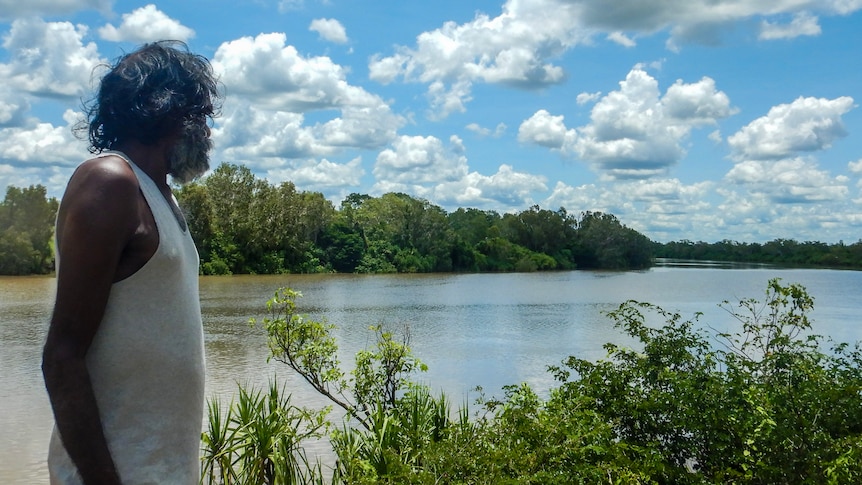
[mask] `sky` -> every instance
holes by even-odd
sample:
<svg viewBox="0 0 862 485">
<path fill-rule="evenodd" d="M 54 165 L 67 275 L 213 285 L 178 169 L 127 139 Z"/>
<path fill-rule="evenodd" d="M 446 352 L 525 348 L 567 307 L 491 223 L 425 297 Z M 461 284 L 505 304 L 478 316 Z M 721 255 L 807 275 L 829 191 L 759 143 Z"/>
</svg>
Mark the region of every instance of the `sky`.
<svg viewBox="0 0 862 485">
<path fill-rule="evenodd" d="M 543 209 L 606 212 L 655 241 L 764 242 L 780 238 L 850 244 L 862 237 L 862 0 L 437 0 L 433 2 L 338 0 L 188 0 L 145 2 L 116 0 L 0 0 L 0 188 L 40 184 L 59 199 L 74 168 L 89 156 L 86 143 L 71 133 L 107 64 L 145 42 L 176 38 L 210 60 L 226 95 L 213 129 L 212 168 L 223 162 L 244 165 L 274 185 L 290 180 L 300 190 L 321 192 L 337 206 L 349 194 L 406 193 L 452 211 L 462 207 L 513 213 L 538 205 Z"/>
</svg>

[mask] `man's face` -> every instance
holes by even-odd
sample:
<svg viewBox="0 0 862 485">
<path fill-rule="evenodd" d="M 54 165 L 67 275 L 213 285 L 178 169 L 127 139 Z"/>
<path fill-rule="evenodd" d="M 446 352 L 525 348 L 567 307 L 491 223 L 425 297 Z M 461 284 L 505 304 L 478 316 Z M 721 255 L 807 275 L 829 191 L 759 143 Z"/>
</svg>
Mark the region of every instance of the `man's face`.
<svg viewBox="0 0 862 485">
<path fill-rule="evenodd" d="M 187 119 L 183 124 L 181 137 L 171 150 L 169 154 L 170 174 L 175 180 L 181 183 L 187 183 L 204 174 L 209 168 L 209 152 L 212 147 L 209 128 L 206 123 L 205 117 Z"/>
</svg>

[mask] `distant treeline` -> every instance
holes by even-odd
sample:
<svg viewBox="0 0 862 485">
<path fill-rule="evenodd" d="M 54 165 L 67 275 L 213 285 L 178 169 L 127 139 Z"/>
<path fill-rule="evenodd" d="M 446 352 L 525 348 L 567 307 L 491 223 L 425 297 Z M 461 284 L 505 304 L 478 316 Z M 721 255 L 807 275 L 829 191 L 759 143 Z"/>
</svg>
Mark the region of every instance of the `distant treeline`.
<svg viewBox="0 0 862 485">
<path fill-rule="evenodd" d="M 552 211 L 535 206 L 514 215 L 476 209 L 459 209 L 450 213 L 430 202 L 401 193 L 388 193 L 378 197 L 354 193 L 345 198 L 337 208 L 320 193 L 300 191 L 290 182 L 274 185 L 257 177 L 245 166 L 223 163 L 202 181 L 182 187 L 177 193 L 201 256 L 201 270 L 204 274 L 356 272 L 361 273 L 472 272 L 531 271 L 582 268 L 644 268 L 653 264 L 652 242 L 645 236 L 621 224 L 613 215 L 587 211 L 575 216 L 562 209 Z"/>
<path fill-rule="evenodd" d="M 743 243 L 727 240 L 711 243 L 702 242 L 682 241 L 663 243 L 655 243 L 653 250 L 656 257 L 707 261 L 719 261 L 753 263 L 766 263 L 786 265 L 862 269 L 862 240 L 848 245 L 841 242 L 834 244 L 808 241 L 802 242 L 785 239 L 777 239 L 766 243 Z"/>
<path fill-rule="evenodd" d="M 764 244 L 727 241 L 712 243 L 685 241 L 658 243 L 620 223 L 614 215 L 598 212 L 569 213 L 566 209 L 549 210 L 534 206 L 518 213 L 506 213 L 468 208 L 449 212 L 425 200 L 400 193 L 388 193 L 378 197 L 354 193 L 345 198 L 337 208 L 319 192 L 298 191 L 290 181 L 277 186 L 257 177 L 245 166 L 223 163 L 204 179 L 176 190 L 201 256 L 201 274 L 350 273 L 493 272 L 583 269 L 637 269 L 649 267 L 656 257 L 684 259 L 783 264 L 862 269 L 862 240 L 849 245 L 779 239 Z M 54 270 L 52 238 L 58 200 L 47 197 L 45 187 L 38 185 L 22 189 L 10 185 L 0 208 L 0 275 L 46 274 Z"/>
</svg>

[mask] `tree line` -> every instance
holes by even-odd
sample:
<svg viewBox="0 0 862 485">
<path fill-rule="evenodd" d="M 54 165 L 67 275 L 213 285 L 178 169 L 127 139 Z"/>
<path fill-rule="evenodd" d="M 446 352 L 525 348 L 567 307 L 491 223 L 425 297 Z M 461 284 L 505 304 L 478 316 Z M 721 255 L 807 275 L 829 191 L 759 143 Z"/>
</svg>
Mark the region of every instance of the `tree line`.
<svg viewBox="0 0 862 485">
<path fill-rule="evenodd" d="M 743 243 L 727 240 L 714 243 L 683 241 L 659 243 L 626 226 L 612 214 L 587 211 L 574 214 L 563 208 L 548 210 L 536 205 L 514 214 L 462 207 L 450 213 L 429 201 L 401 193 L 388 193 L 378 197 L 356 193 L 348 195 L 337 207 L 321 193 L 297 190 L 291 181 L 275 185 L 255 176 L 247 167 L 224 162 L 205 178 L 175 190 L 201 255 L 201 274 L 350 273 L 492 272 L 586 269 L 639 269 L 651 266 L 656 257 L 665 258 L 862 268 L 862 240 L 849 245 L 779 239 L 766 243 Z M 9 187 L 0 208 L 0 275 L 47 274 L 54 270 L 52 236 L 58 201 L 48 197 L 44 186 L 34 185 L 27 188 Z"/>
<path fill-rule="evenodd" d="M 805 266 L 862 269 L 862 240 L 847 245 L 842 241 L 836 244 L 830 244 L 813 241 L 799 242 L 789 239 L 776 239 L 765 243 L 748 243 L 725 240 L 713 243 L 686 240 L 664 243 L 655 243 L 653 250 L 656 257 L 708 261 L 718 261 L 750 263 L 762 263 Z"/>
<path fill-rule="evenodd" d="M 299 191 L 290 181 L 275 185 L 257 177 L 245 166 L 223 163 L 204 179 L 178 189 L 177 196 L 185 212 L 201 257 L 201 272 L 207 274 L 347 272 L 376 273 L 531 271 L 582 268 L 646 268 L 652 263 L 652 243 L 647 237 L 623 225 L 613 215 L 587 211 L 576 216 L 561 208 L 555 211 L 534 206 L 520 212 L 506 214 L 470 208 L 449 212 L 425 200 L 401 193 L 388 193 L 378 197 L 355 193 L 346 197 L 337 208 L 319 192 Z"/>
</svg>

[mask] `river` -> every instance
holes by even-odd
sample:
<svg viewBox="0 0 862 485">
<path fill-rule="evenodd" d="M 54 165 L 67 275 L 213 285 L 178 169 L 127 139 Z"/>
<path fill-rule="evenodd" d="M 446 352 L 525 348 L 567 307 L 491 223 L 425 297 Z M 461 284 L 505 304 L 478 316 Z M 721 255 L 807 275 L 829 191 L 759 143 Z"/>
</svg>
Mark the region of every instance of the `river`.
<svg viewBox="0 0 862 485">
<path fill-rule="evenodd" d="M 289 286 L 304 293 L 298 304 L 302 312 L 335 324 L 341 359 L 349 369 L 353 353 L 374 343 L 368 327 L 381 323 L 396 330 L 408 326 L 414 352 L 430 369 L 417 378 L 437 390 L 445 391 L 455 404 L 474 401 L 474 388 L 482 385 L 487 395 L 499 395 L 502 385 L 527 382 L 541 392 L 554 384 L 545 369 L 570 355 L 593 359 L 605 357 L 604 342 L 629 343 L 603 314 L 629 299 L 654 303 L 688 317 L 700 310 L 702 324 L 722 330 L 734 330 L 739 325 L 717 304 L 747 297 L 762 299 L 770 277 L 803 284 L 815 298 L 814 332 L 841 342 L 854 342 L 862 338 L 859 316 L 862 312 L 862 272 L 823 270 L 666 266 L 631 272 L 592 272 L 584 271 L 506 274 L 356 275 L 304 275 L 201 277 L 201 297 L 204 319 L 208 365 L 208 394 L 226 402 L 234 394 L 237 382 L 263 386 L 274 376 L 292 392 L 295 405 L 316 406 L 325 404 L 281 364 L 266 362 L 268 352 L 262 329 L 248 326 L 249 317 L 263 318 L 266 300 L 281 286 Z M 44 459 L 52 422 L 39 368 L 41 348 L 51 310 L 55 281 L 52 277 L 0 277 L 0 481 L 12 485 L 47 483 Z"/>
</svg>

